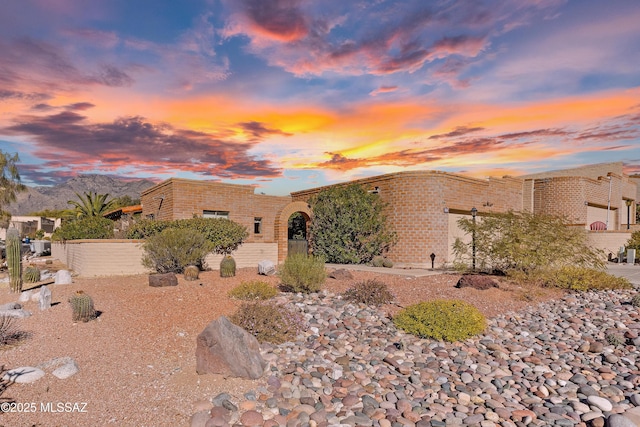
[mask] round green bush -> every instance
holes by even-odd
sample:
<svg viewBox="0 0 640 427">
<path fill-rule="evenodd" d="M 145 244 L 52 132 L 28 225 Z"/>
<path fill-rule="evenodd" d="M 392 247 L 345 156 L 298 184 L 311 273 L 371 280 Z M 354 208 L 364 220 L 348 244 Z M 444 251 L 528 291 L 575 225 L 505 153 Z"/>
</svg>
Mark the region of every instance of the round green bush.
<svg viewBox="0 0 640 427">
<path fill-rule="evenodd" d="M 265 282 L 261 281 L 251 281 L 249 282 L 243 282 L 228 292 L 228 297 L 244 300 L 266 300 L 275 297 L 278 293 L 277 289 Z"/>
<path fill-rule="evenodd" d="M 185 267 L 193 264 L 203 271 L 204 267 L 204 259 L 207 254 L 211 252 L 211 243 L 200 233 L 194 230 L 167 228 L 160 233 L 147 238 L 143 246 L 144 252 L 142 261 L 144 266 L 152 269 L 159 273 L 166 273 L 171 272 L 178 273 L 182 273 Z"/>
<path fill-rule="evenodd" d="M 404 309 L 395 316 L 393 320 L 397 327 L 409 333 L 422 338 L 428 338 L 452 342 L 463 340 L 483 332 L 486 327 L 486 320 L 482 313 L 471 304 L 458 300 L 433 300 L 435 301 L 424 302 L 409 306 Z"/>
<path fill-rule="evenodd" d="M 94 216 L 68 222 L 66 222 L 53 233 L 52 240 L 64 241 L 69 240 L 92 239 L 109 239 L 114 237 L 114 223 L 113 221 L 103 217 L 96 217 Z"/>
</svg>

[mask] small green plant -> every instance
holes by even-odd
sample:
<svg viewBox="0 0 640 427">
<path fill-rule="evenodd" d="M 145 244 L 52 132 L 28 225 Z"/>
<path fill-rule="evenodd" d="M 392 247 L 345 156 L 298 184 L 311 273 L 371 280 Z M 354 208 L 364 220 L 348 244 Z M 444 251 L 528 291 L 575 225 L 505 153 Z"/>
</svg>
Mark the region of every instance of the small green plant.
<svg viewBox="0 0 640 427">
<path fill-rule="evenodd" d="M 236 263 L 233 257 L 229 255 L 225 255 L 221 261 L 220 266 L 220 277 L 234 277 L 236 273 Z"/>
<path fill-rule="evenodd" d="M 409 306 L 397 314 L 393 320 L 396 326 L 411 334 L 421 337 L 452 342 L 466 339 L 483 332 L 486 326 L 486 320 L 482 313 L 472 305 L 460 300 L 434 300 Z"/>
<path fill-rule="evenodd" d="M 605 338 L 609 345 L 612 345 L 616 347 L 624 345 L 626 342 L 625 338 L 620 334 L 618 333 L 608 333 L 605 337 Z"/>
<path fill-rule="evenodd" d="M 184 273 L 183 271 L 184 278 L 188 281 L 193 281 L 198 279 L 200 270 L 197 266 L 193 265 L 189 265 L 184 268 Z"/>
<path fill-rule="evenodd" d="M 541 274 L 540 280 L 547 286 L 576 291 L 602 290 L 617 289 L 632 289 L 631 283 L 625 278 L 614 276 L 603 271 L 590 268 L 575 266 L 565 266 L 555 270 L 548 271 L 546 274 Z"/>
<path fill-rule="evenodd" d="M 236 313 L 231 316 L 230 320 L 256 337 L 259 342 L 269 342 L 274 344 L 278 344 L 295 339 L 296 335 L 304 328 L 304 321 L 302 315 L 283 306 L 279 305 L 275 306 L 261 302 L 248 302 L 242 304 Z"/>
<path fill-rule="evenodd" d="M 373 306 L 379 306 L 393 301 L 394 297 L 388 289 L 387 284 L 375 279 L 371 279 L 357 283 L 342 294 L 343 298 L 346 300 Z"/>
<path fill-rule="evenodd" d="M 384 263 L 384 257 L 377 255 L 379 256 L 374 256 L 372 260 L 372 265 L 375 267 L 383 267 Z"/>
<path fill-rule="evenodd" d="M 45 235 L 45 231 L 42 229 L 38 229 L 35 233 L 34 237 L 35 237 L 36 240 L 41 240 L 43 239 Z"/>
<path fill-rule="evenodd" d="M 631 305 L 635 307 L 640 307 L 640 293 L 636 293 L 632 298 L 631 301 Z"/>
<path fill-rule="evenodd" d="M 159 273 L 182 273 L 185 267 L 189 265 L 194 265 L 201 269 L 204 265 L 204 259 L 211 250 L 211 244 L 206 240 L 202 234 L 194 230 L 167 228 L 160 233 L 148 237 L 143 247 L 145 252 L 142 260 L 145 267 L 151 268 Z"/>
<path fill-rule="evenodd" d="M 96 311 L 94 307 L 94 303 L 91 297 L 83 291 L 80 290 L 76 292 L 69 298 L 69 302 L 72 308 L 72 320 L 75 322 L 81 321 L 83 322 L 87 322 L 97 317 Z"/>
<path fill-rule="evenodd" d="M 393 263 L 391 259 L 388 258 L 384 258 L 383 263 L 383 267 L 387 268 L 391 268 L 393 267 Z"/>
<path fill-rule="evenodd" d="M 279 271 L 282 287 L 288 291 L 308 293 L 313 292 L 318 292 L 321 288 L 326 278 L 325 262 L 323 258 L 304 255 L 306 254 L 294 254 L 288 256 L 285 260 Z"/>
<path fill-rule="evenodd" d="M 266 300 L 275 297 L 278 293 L 277 289 L 265 282 L 261 281 L 252 281 L 248 282 L 243 282 L 238 286 L 228 292 L 228 297 L 244 300 Z"/>
<path fill-rule="evenodd" d="M 18 293 L 22 291 L 22 273 L 21 242 L 18 230 L 14 228 L 7 229 L 6 244 L 6 253 L 10 284 L 10 288 L 11 292 Z"/>
<path fill-rule="evenodd" d="M 17 343 L 28 336 L 27 332 L 20 331 L 16 326 L 14 317 L 5 315 L 0 315 L 0 348 L 10 346 Z"/>
<path fill-rule="evenodd" d="M 40 281 L 41 275 L 41 273 L 38 267 L 32 266 L 30 266 L 25 269 L 23 276 L 25 282 L 30 283 L 34 283 Z"/>
</svg>

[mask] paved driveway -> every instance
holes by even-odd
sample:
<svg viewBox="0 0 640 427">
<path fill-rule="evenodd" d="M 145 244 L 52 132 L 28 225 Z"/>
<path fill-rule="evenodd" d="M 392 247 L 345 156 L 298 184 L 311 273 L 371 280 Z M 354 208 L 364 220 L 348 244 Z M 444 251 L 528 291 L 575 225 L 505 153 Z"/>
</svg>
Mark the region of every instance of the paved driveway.
<svg viewBox="0 0 640 427">
<path fill-rule="evenodd" d="M 609 263 L 607 267 L 609 273 L 618 276 L 626 277 L 630 282 L 637 286 L 640 286 L 640 265 L 619 264 Z"/>
</svg>

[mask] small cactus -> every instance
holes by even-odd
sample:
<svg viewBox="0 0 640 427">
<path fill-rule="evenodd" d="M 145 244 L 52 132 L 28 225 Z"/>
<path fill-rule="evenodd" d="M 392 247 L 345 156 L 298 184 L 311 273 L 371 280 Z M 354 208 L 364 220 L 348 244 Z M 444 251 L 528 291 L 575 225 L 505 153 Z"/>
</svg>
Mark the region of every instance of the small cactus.
<svg viewBox="0 0 640 427">
<path fill-rule="evenodd" d="M 29 266 L 31 267 L 27 267 L 23 275 L 24 279 L 25 282 L 29 283 L 33 283 L 37 282 L 41 280 L 41 273 L 40 271 L 37 267 L 33 266 Z"/>
<path fill-rule="evenodd" d="M 381 256 L 374 256 L 372 260 L 372 265 L 375 267 L 383 267 L 384 262 L 384 258 Z"/>
<path fill-rule="evenodd" d="M 225 255 L 220 264 L 220 277 L 234 277 L 236 272 L 236 264 L 234 258 L 229 255 Z"/>
<path fill-rule="evenodd" d="M 632 298 L 631 301 L 631 305 L 633 305 L 635 307 L 640 307 L 640 293 L 636 293 Z"/>
<path fill-rule="evenodd" d="M 197 266 L 193 265 L 188 265 L 190 266 L 185 267 L 183 274 L 185 279 L 188 281 L 193 281 L 198 279 L 199 277 L 199 269 Z"/>
<path fill-rule="evenodd" d="M 10 288 L 11 292 L 18 293 L 22 291 L 22 283 L 21 246 L 22 246 L 18 230 L 14 228 L 10 228 L 7 232 L 6 241 L 6 248 L 7 264 L 9 272 L 10 282 Z"/>
<path fill-rule="evenodd" d="M 626 341 L 624 337 L 621 335 L 617 333 L 610 333 L 605 336 L 607 343 L 616 347 L 624 345 Z"/>
<path fill-rule="evenodd" d="M 73 312 L 73 321 L 76 322 L 80 321 L 84 322 L 88 322 L 90 320 L 95 319 L 97 315 L 92 298 L 87 294 L 80 290 L 78 291 L 69 298 L 69 302 L 71 305 Z"/>
<path fill-rule="evenodd" d="M 393 267 L 393 263 L 391 259 L 387 258 L 384 258 L 383 261 L 383 267 L 387 268 L 391 268 Z"/>
</svg>

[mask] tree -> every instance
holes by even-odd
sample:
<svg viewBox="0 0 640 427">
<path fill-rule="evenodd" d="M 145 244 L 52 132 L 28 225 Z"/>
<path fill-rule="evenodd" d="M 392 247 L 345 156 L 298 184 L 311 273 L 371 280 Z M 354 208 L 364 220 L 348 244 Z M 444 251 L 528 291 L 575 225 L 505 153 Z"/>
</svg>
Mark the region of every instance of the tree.
<svg viewBox="0 0 640 427">
<path fill-rule="evenodd" d="M 548 271 L 570 265 L 599 269 L 604 269 L 606 259 L 603 252 L 588 245 L 586 229 L 575 227 L 571 227 L 566 219 L 561 217 L 523 212 L 518 213 L 511 211 L 506 213 L 497 213 L 481 217 L 475 222 L 471 219 L 463 218 L 458 221 L 459 226 L 465 233 L 476 237 L 465 243 L 457 239 L 453 246 L 456 262 L 468 265 L 473 255 L 473 246 L 475 242 L 476 265 L 482 270 L 497 271 L 508 274 L 516 273 L 533 274 L 537 272 Z"/>
<path fill-rule="evenodd" d="M 107 200 L 110 194 L 98 194 L 95 192 L 85 192 L 83 196 L 75 193 L 79 200 L 77 201 L 69 200 L 68 204 L 75 206 L 76 217 L 81 218 L 97 216 L 101 216 L 113 209 L 114 200 Z"/>
<path fill-rule="evenodd" d="M 314 215 L 310 228 L 312 246 L 314 255 L 325 257 L 328 262 L 348 264 L 366 263 L 372 260 L 374 256 L 386 253 L 397 242 L 396 234 L 390 228 L 383 212 L 385 205 L 378 195 L 367 192 L 363 187 L 356 184 L 345 186 L 332 187 L 319 193 L 309 201 Z"/>
<path fill-rule="evenodd" d="M 18 192 L 26 191 L 26 187 L 22 184 L 19 172 L 17 166 L 17 162 L 19 162 L 19 157 L 17 153 L 13 155 L 0 151 L 0 223 L 7 226 L 11 218 L 11 214 L 4 210 L 5 207 L 16 200 L 16 196 Z"/>
</svg>

